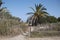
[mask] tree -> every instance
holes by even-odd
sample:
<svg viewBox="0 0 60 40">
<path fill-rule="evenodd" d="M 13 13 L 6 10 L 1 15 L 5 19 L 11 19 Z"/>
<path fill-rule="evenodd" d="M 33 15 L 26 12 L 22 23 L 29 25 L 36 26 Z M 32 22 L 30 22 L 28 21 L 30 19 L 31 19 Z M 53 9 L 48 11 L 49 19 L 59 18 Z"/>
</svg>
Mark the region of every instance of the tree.
<svg viewBox="0 0 60 40">
<path fill-rule="evenodd" d="M 60 21 L 60 17 L 59 16 L 57 20 L 58 20 L 59 23 Z"/>
<path fill-rule="evenodd" d="M 30 8 L 34 11 L 32 12 L 27 13 L 28 15 L 32 14 L 32 16 L 28 19 L 27 23 L 28 21 L 30 25 L 31 24 L 32 26 L 36 25 L 35 26 L 38 24 L 41 24 L 42 23 L 40 19 L 43 18 L 47 18 L 45 17 L 49 15 L 48 14 L 46 11 L 47 9 L 45 7 L 44 8 L 42 4 L 38 4 L 36 5 L 35 3 L 35 9 L 31 7 Z M 43 20 L 44 19 L 42 19 L 42 20 Z"/>
<path fill-rule="evenodd" d="M 2 0 L 0 0 L 0 8 L 3 3 Z"/>
<path fill-rule="evenodd" d="M 11 32 L 14 32 L 15 33 L 15 31 L 12 31 L 12 29 L 15 29 L 14 27 L 18 27 L 19 28 L 18 26 L 20 26 L 20 21 L 22 19 L 18 18 L 18 17 L 12 16 L 6 7 L 1 7 L 2 4 L 2 0 L 0 0 L 0 35 L 10 35 L 10 34 L 13 34 Z M 18 25 L 16 26 L 16 25 Z M 13 27 L 13 28 L 12 28 Z"/>
<path fill-rule="evenodd" d="M 48 23 L 56 23 L 57 22 L 57 18 L 53 16 L 48 16 L 46 19 Z"/>
</svg>

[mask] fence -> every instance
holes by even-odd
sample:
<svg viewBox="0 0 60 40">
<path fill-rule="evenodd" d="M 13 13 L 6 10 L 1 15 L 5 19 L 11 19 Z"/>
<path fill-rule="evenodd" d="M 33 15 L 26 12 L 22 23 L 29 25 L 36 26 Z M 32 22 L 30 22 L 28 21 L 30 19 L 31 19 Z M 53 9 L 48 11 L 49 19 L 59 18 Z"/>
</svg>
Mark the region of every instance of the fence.
<svg viewBox="0 0 60 40">
<path fill-rule="evenodd" d="M 37 37 L 37 34 L 41 36 L 42 34 L 43 36 L 46 35 L 52 36 L 53 35 L 54 36 L 55 35 L 59 36 L 60 34 L 60 22 L 58 23 L 51 23 L 45 24 L 41 24 L 37 26 L 31 26 L 30 29 L 30 34 L 29 34 L 32 38 L 32 35 L 36 35 Z"/>
</svg>

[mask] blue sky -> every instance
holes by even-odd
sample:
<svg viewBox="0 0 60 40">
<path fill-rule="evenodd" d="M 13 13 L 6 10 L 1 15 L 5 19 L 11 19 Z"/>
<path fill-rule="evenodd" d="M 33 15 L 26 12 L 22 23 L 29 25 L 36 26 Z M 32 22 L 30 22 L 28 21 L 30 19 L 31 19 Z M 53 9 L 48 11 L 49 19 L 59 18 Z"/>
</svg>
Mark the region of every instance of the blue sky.
<svg viewBox="0 0 60 40">
<path fill-rule="evenodd" d="M 25 14 L 32 11 L 29 7 L 33 7 L 33 9 L 35 4 L 39 4 L 39 3 L 43 4 L 43 6 L 47 8 L 47 12 L 51 15 L 56 17 L 60 17 L 60 0 L 3 0 L 4 4 L 3 3 L 3 7 L 7 7 L 7 8 L 12 15 L 18 17 L 19 17 L 24 21 L 26 21 L 28 17 L 29 16 Z"/>
</svg>

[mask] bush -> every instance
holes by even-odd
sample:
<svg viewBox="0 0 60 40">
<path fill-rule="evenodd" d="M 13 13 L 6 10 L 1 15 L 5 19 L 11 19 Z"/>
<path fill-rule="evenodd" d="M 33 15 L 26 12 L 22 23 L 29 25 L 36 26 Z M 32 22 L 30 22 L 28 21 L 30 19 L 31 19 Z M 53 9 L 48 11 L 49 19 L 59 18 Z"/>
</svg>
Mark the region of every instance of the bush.
<svg viewBox="0 0 60 40">
<path fill-rule="evenodd" d="M 18 30 L 20 33 L 20 29 L 19 31 L 20 27 L 20 22 L 19 22 L 15 20 L 10 20 L 12 19 L 6 20 L 8 19 L 4 20 L 2 20 L 4 19 L 0 20 L 0 35 L 7 36 L 8 35 L 12 35 L 18 34 Z M 16 26 L 17 25 L 19 26 Z M 13 34 L 13 33 L 14 33 L 15 34 Z"/>
<path fill-rule="evenodd" d="M 21 23 L 20 26 L 23 31 L 26 32 L 28 28 L 28 24 L 27 26 L 26 23 Z"/>
<path fill-rule="evenodd" d="M 60 31 L 60 24 L 57 24 L 54 28 L 53 26 L 53 30 L 58 31 Z"/>
</svg>

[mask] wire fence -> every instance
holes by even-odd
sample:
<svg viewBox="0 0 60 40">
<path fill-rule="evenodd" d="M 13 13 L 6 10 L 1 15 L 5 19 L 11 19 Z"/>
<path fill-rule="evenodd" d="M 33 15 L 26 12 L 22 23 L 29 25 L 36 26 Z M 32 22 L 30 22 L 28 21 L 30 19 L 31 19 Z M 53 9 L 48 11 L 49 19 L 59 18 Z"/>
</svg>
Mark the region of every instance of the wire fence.
<svg viewBox="0 0 60 40">
<path fill-rule="evenodd" d="M 34 36 L 38 36 L 36 35 L 40 36 L 39 35 L 41 36 L 42 35 L 45 36 L 43 35 L 47 36 L 49 35 L 50 36 L 60 36 L 60 22 L 58 23 L 51 23 L 45 24 L 41 24 L 37 26 L 31 26 L 30 28 L 29 35 L 30 37 Z"/>
</svg>

